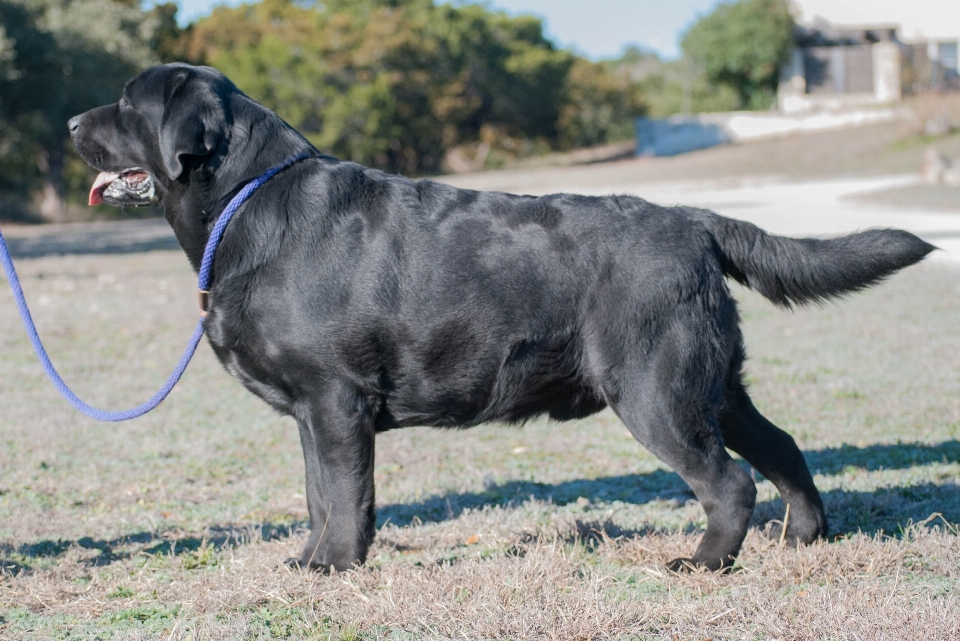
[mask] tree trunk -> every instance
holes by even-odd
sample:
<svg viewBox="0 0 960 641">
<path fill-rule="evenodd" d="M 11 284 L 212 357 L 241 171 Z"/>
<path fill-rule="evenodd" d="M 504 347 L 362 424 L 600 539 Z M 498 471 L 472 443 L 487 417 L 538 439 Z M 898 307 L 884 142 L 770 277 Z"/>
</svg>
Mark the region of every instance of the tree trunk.
<svg viewBox="0 0 960 641">
<path fill-rule="evenodd" d="M 65 222 L 67 218 L 66 197 L 66 187 L 63 176 L 64 164 L 64 155 L 62 141 L 48 149 L 42 150 L 38 158 L 38 167 L 44 176 L 44 183 L 38 207 L 42 219 L 46 222 Z"/>
</svg>

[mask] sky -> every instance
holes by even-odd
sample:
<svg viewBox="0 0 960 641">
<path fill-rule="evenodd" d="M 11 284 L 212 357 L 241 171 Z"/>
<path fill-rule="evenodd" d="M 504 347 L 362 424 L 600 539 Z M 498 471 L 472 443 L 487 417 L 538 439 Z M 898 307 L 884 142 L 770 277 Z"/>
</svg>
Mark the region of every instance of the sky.
<svg viewBox="0 0 960 641">
<path fill-rule="evenodd" d="M 544 18 L 547 32 L 559 45 L 572 48 L 592 59 L 617 57 L 627 45 L 637 44 L 657 52 L 663 57 L 671 59 L 679 56 L 678 42 L 682 32 L 694 22 L 699 15 L 708 13 L 720 0 L 493 0 L 492 6 L 512 14 L 531 13 Z"/>
<path fill-rule="evenodd" d="M 929 38 L 960 39 L 960 0 L 800 0 L 798 4 L 802 10 L 802 20 L 809 21 L 815 15 L 819 15 L 837 24 L 892 23 L 900 26 L 899 35 L 904 40 Z"/>
<path fill-rule="evenodd" d="M 700 16 L 708 13 L 722 0 L 487 0 L 484 4 L 511 14 L 534 14 L 544 19 L 547 33 L 561 46 L 572 48 L 594 60 L 618 56 L 626 46 L 633 44 L 655 51 L 667 60 L 679 57 L 679 40 L 683 32 Z M 794 0 L 803 21 L 809 21 L 818 15 L 838 24 L 863 24 L 896 23 L 902 25 L 901 35 L 907 39 L 922 36 L 957 39 L 960 35 L 960 0 Z M 217 4 L 241 4 L 244 0 L 176 0 L 181 8 L 180 17 L 183 24 L 208 13 Z"/>
<path fill-rule="evenodd" d="M 616 57 L 629 44 L 638 44 L 656 51 L 666 58 L 678 57 L 678 41 L 681 32 L 701 14 L 706 13 L 721 0 L 493 0 L 483 3 L 511 14 L 534 14 L 544 18 L 548 35 L 559 45 L 572 48 L 592 59 Z M 180 10 L 179 18 L 183 24 L 206 14 L 217 4 L 241 4 L 242 0 L 177 0 Z"/>
</svg>

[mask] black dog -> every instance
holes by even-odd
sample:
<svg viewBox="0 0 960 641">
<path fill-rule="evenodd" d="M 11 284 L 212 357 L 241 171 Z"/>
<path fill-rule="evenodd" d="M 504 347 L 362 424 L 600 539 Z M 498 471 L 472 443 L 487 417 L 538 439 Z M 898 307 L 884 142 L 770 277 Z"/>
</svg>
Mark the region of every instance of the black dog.
<svg viewBox="0 0 960 641">
<path fill-rule="evenodd" d="M 177 64 L 152 68 L 127 83 L 121 101 L 72 118 L 69 124 L 79 154 L 102 173 L 90 193 L 91 203 L 143 204 L 158 200 L 195 270 L 213 224 L 231 197 L 247 182 L 300 151 L 312 155 L 277 174 L 243 206 L 228 227 L 217 255 L 206 326 L 212 347 L 228 371 L 271 406 L 297 419 L 304 453 L 311 535 L 297 563 L 302 566 L 343 569 L 363 562 L 374 533 L 374 445 L 377 432 L 407 426 L 466 427 L 489 421 L 522 421 L 543 412 L 558 420 L 585 417 L 609 405 L 641 443 L 687 480 L 709 516 L 706 533 L 689 563 L 718 570 L 731 564 L 741 547 L 755 503 L 755 484 L 726 451 L 736 451 L 775 484 L 790 509 L 786 537 L 807 543 L 827 533 L 823 506 L 802 455 L 791 437 L 767 421 L 752 405 L 741 379 L 744 351 L 737 310 L 723 276 L 750 286 L 780 306 L 816 301 L 863 288 L 926 256 L 934 247 L 902 230 L 873 230 L 829 240 L 783 238 L 700 209 L 659 207 L 635 197 L 590 197 L 562 194 L 538 198 L 461 190 L 426 180 L 414 181 L 322 155 L 278 116 L 247 97 L 217 70 Z"/>
</svg>

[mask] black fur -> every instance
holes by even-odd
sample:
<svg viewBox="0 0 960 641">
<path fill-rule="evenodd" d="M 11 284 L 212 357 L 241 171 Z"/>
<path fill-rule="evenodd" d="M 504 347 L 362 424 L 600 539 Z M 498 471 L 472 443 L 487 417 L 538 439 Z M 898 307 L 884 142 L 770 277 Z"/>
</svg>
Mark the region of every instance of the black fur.
<svg viewBox="0 0 960 641">
<path fill-rule="evenodd" d="M 708 516 L 708 529 L 690 563 L 716 569 L 728 566 L 739 551 L 755 502 L 755 485 L 725 448 L 739 453 L 775 483 L 790 508 L 787 539 L 806 543 L 827 532 L 823 507 L 801 454 L 791 437 L 768 422 L 752 405 L 740 377 L 744 354 L 736 307 L 723 277 L 728 274 L 782 305 L 815 301 L 859 289 L 923 258 L 933 247 L 903 231 L 875 230 L 830 240 L 785 239 L 696 208 L 664 208 L 634 197 L 589 197 L 561 194 L 539 198 L 462 190 L 427 180 L 413 181 L 321 155 L 276 115 L 249 99 L 214 69 L 167 64 L 144 72 L 125 86 L 123 104 L 97 108 L 70 121 L 80 156 L 102 171 L 144 167 L 155 182 L 165 214 L 195 269 L 214 220 L 244 183 L 305 148 L 315 154 L 277 175 L 253 196 L 229 225 L 217 256 L 207 326 L 210 343 L 225 367 L 256 395 L 298 421 L 305 459 L 312 534 L 298 562 L 304 566 L 341 569 L 363 561 L 374 533 L 373 450 L 376 432 L 411 425 L 466 427 L 493 420 L 521 421 L 542 413 L 561 420 L 586 416 L 610 405 L 640 442 L 679 472 L 696 493 Z"/>
</svg>

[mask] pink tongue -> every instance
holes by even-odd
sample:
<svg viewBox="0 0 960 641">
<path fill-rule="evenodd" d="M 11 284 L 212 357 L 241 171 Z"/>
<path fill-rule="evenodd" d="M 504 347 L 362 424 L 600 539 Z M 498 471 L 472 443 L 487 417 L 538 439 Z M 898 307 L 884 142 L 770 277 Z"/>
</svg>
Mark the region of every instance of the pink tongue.
<svg viewBox="0 0 960 641">
<path fill-rule="evenodd" d="M 102 195 L 103 191 L 115 180 L 119 178 L 119 174 L 107 172 L 100 172 L 90 190 L 88 201 L 88 205 L 92 206 L 97 205 L 103 202 Z"/>
</svg>

